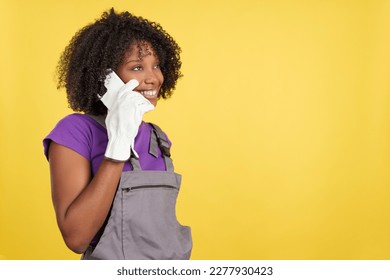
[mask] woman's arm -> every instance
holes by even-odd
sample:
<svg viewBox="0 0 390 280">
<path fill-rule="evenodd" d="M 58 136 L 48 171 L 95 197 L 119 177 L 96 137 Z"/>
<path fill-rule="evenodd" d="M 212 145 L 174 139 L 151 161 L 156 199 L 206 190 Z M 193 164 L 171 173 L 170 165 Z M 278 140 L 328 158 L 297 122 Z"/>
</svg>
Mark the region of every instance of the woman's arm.
<svg viewBox="0 0 390 280">
<path fill-rule="evenodd" d="M 49 160 L 51 176 L 52 197 L 58 224 L 65 242 L 70 249 L 78 254 L 85 251 L 93 238 L 105 221 L 113 200 L 125 161 L 129 159 L 131 154 L 130 149 L 131 147 L 136 155 L 134 148 L 134 142 L 144 113 L 154 109 L 153 105 L 143 96 L 134 90 L 139 84 L 138 80 L 132 79 L 125 84 L 119 79 L 119 87 L 112 82 L 116 72 L 112 72 L 107 76 L 105 85 L 108 91 L 100 99 L 107 108 L 107 114 L 105 121 L 108 137 L 108 142 L 104 157 L 118 161 L 104 159 L 92 179 L 90 164 L 88 160 L 69 148 L 52 142 L 49 148 Z"/>
<path fill-rule="evenodd" d="M 49 159 L 51 178 L 52 198 L 56 214 L 57 222 L 66 245 L 73 251 L 77 253 L 82 253 L 86 250 L 92 239 L 103 224 L 109 211 L 114 197 L 124 164 L 124 162 L 115 162 L 110 160 L 104 159 L 94 177 L 91 176 L 91 171 L 90 162 L 85 158 L 76 152 L 62 145 L 52 142 L 49 148 Z"/>
</svg>

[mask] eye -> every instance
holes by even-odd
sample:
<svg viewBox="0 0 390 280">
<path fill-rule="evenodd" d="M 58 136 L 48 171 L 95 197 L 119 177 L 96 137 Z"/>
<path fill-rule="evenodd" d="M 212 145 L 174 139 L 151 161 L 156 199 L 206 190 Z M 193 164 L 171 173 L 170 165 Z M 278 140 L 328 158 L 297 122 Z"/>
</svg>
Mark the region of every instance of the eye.
<svg viewBox="0 0 390 280">
<path fill-rule="evenodd" d="M 136 66 L 135 66 L 131 68 L 131 69 L 135 71 L 139 71 L 142 70 L 142 66 L 138 66 L 140 65 Z"/>
<path fill-rule="evenodd" d="M 160 65 L 158 64 L 153 67 L 156 69 L 160 69 Z"/>
</svg>

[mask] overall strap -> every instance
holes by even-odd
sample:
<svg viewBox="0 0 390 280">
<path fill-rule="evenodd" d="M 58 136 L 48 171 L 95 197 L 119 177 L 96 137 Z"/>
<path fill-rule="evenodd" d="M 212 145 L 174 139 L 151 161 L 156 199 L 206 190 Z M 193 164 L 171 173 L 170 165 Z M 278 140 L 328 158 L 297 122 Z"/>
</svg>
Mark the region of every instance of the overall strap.
<svg viewBox="0 0 390 280">
<path fill-rule="evenodd" d="M 160 127 L 155 124 L 151 123 L 150 124 L 152 127 L 154 132 L 151 136 L 152 140 L 151 143 L 157 141 L 158 146 L 160 149 L 164 157 L 165 156 L 169 157 L 171 156 L 170 151 L 170 145 L 166 136 L 163 132 Z M 158 155 L 157 151 L 157 147 L 153 145 L 150 145 L 149 151 L 153 156 L 157 157 Z"/>
<path fill-rule="evenodd" d="M 157 149 L 160 148 L 162 155 L 163 155 L 167 171 L 172 172 L 174 171 L 173 163 L 171 158 L 169 157 L 171 156 L 170 151 L 170 146 L 171 146 L 166 136 L 163 132 L 160 127 L 155 124 L 151 123 L 150 124 L 153 128 L 152 130 L 150 143 L 149 152 L 151 154 L 155 157 L 159 156 L 158 155 Z"/>
<path fill-rule="evenodd" d="M 131 156 L 129 160 L 129 162 L 133 169 L 133 171 L 141 171 L 142 169 L 140 165 L 140 162 L 139 161 L 134 154 L 132 150 L 131 151 Z"/>
<path fill-rule="evenodd" d="M 106 128 L 105 120 L 106 116 L 102 115 L 97 115 L 99 116 L 95 115 L 87 114 L 86 115 L 93 119 L 97 122 L 102 126 L 105 128 Z"/>
</svg>

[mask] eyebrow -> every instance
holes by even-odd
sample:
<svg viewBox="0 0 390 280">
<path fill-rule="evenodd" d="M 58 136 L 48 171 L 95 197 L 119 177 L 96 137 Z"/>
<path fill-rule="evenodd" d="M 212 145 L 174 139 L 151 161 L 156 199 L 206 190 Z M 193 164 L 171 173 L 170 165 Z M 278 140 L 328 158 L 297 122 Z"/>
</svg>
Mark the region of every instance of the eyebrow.
<svg viewBox="0 0 390 280">
<path fill-rule="evenodd" d="M 127 64 L 133 62 L 139 62 L 142 60 L 138 59 L 136 60 L 131 60 L 124 62 Z"/>
</svg>

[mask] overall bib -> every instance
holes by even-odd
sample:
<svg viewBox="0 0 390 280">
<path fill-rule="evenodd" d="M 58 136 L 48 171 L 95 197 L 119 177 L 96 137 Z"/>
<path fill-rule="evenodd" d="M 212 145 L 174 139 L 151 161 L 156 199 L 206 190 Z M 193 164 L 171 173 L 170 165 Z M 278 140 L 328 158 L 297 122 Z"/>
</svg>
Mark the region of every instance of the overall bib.
<svg viewBox="0 0 390 280">
<path fill-rule="evenodd" d="M 152 259 L 164 260 L 169 259 L 189 259 L 192 247 L 191 229 L 178 223 L 175 212 L 177 195 L 180 189 L 181 175 L 175 173 L 169 151 L 170 147 L 165 135 L 158 126 L 151 124 L 153 128 L 151 135 L 149 153 L 157 157 L 157 149 L 161 150 L 166 166 L 166 171 L 160 171 L 142 170 L 138 160 L 133 156 L 129 159 L 134 170 L 121 172 L 122 173 L 106 226 L 100 239 L 95 248 L 90 246 L 84 254 L 82 259 L 88 260 L 107 259 L 105 260 L 133 259 L 141 260 Z"/>
</svg>

